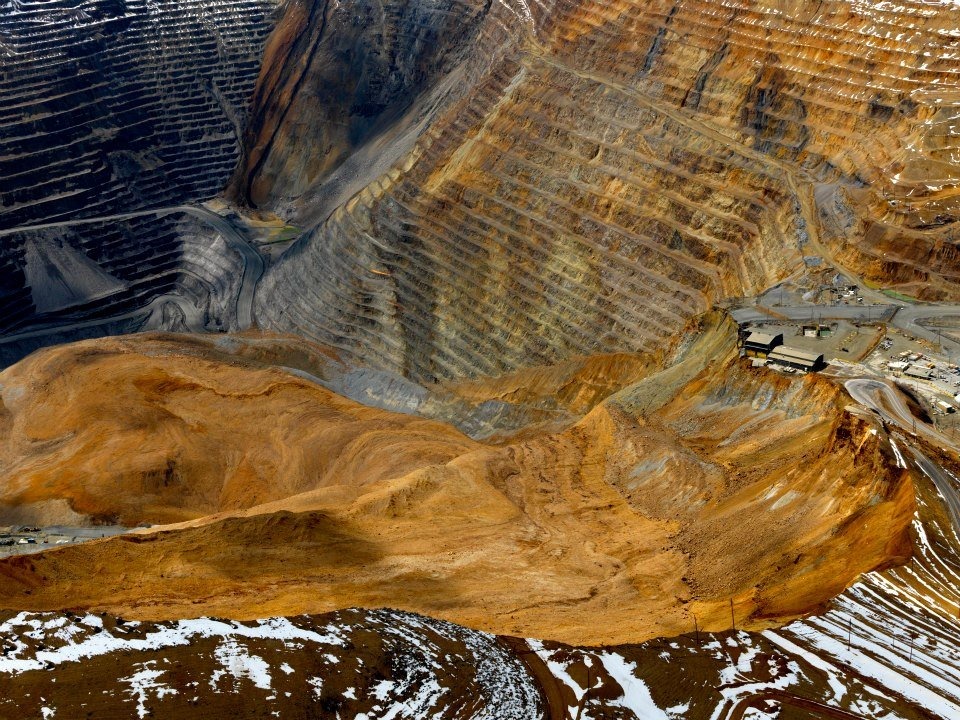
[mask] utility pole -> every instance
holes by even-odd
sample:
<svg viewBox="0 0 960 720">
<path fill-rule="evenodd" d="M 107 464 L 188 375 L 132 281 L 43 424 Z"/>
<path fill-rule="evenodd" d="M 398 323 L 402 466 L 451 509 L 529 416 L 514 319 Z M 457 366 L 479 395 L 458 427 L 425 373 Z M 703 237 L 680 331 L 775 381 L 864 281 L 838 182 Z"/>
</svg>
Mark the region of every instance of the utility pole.
<svg viewBox="0 0 960 720">
<path fill-rule="evenodd" d="M 730 603 L 731 621 L 732 630 L 734 631 L 736 630 L 735 621 L 734 608 L 733 599 L 731 598 L 729 602 Z"/>
<path fill-rule="evenodd" d="M 695 614 L 694 613 L 693 617 L 695 625 L 695 641 L 697 646 L 699 647 L 699 631 L 697 619 Z M 960 612 L 960 610 L 957 611 Z"/>
</svg>

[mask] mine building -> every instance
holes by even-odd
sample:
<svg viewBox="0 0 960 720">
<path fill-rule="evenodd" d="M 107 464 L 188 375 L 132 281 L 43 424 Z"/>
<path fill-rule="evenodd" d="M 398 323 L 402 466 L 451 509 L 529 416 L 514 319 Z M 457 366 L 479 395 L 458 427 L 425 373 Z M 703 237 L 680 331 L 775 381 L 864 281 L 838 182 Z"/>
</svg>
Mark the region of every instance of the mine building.
<svg viewBox="0 0 960 720">
<path fill-rule="evenodd" d="M 824 366 L 824 358 L 823 354 L 782 345 L 771 352 L 768 356 L 768 364 L 774 364 L 807 372 L 817 371 Z"/>
<path fill-rule="evenodd" d="M 807 337 L 826 337 L 833 334 L 833 330 L 830 325 L 822 324 L 805 324 L 801 326 L 801 334 Z"/>
<path fill-rule="evenodd" d="M 743 347 L 747 355 L 753 357 L 767 357 L 774 349 L 783 344 L 783 335 L 758 332 L 751 332 L 746 338 L 744 342 Z"/>
<path fill-rule="evenodd" d="M 932 378 L 934 370 L 916 365 L 910 365 L 903 373 L 905 376 L 919 379 L 928 380 Z"/>
</svg>

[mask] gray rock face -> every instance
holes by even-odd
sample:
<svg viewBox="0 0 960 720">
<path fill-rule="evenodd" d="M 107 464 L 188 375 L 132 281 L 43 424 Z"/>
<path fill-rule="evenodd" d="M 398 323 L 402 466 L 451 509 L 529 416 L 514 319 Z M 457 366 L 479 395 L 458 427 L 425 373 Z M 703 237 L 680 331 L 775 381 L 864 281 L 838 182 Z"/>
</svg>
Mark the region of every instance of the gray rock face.
<svg viewBox="0 0 960 720">
<path fill-rule="evenodd" d="M 247 141 L 249 153 L 232 189 L 240 201 L 260 206 L 276 206 L 301 197 L 330 179 L 352 188 L 352 177 L 332 177 L 333 173 L 373 139 L 378 138 L 377 150 L 346 174 L 364 174 L 391 145 L 390 131 L 425 94 L 443 94 L 442 78 L 458 71 L 476 47 L 476 41 L 492 5 L 486 2 L 439 0 L 355 1 L 346 3 L 323 0 L 293 0 L 288 6 L 264 62 L 265 71 L 258 86 Z M 306 215 L 316 214 L 316 206 L 327 207 L 331 188 L 324 188 L 318 197 L 306 197 Z"/>
<path fill-rule="evenodd" d="M 56 230 L 51 230 L 47 238 L 34 233 L 26 235 L 23 272 L 31 289 L 33 305 L 38 313 L 55 312 L 84 302 L 88 302 L 120 292 L 125 288 L 125 283 L 110 275 L 88 257 L 62 238 L 55 236 Z"/>
<path fill-rule="evenodd" d="M 0 0 L 0 205 L 0 334 L 8 335 L 37 325 L 54 325 L 124 314 L 194 281 L 184 269 L 197 248 L 185 248 L 175 217 L 144 217 L 77 226 L 69 223 L 84 218 L 106 218 L 134 211 L 201 201 L 220 193 L 237 163 L 250 97 L 257 77 L 264 43 L 272 27 L 277 0 L 231 0 L 215 3 L 198 0 Z M 204 263 L 216 262 L 216 251 Z M 40 226 L 38 230 L 10 232 Z"/>
</svg>

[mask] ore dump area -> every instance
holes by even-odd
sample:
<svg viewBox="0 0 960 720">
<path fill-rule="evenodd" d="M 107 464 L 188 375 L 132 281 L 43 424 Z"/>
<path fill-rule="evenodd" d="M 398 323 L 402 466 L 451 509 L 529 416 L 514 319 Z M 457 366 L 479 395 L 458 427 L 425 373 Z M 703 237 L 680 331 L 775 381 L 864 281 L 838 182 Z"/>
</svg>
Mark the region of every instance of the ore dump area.
<svg viewBox="0 0 960 720">
<path fill-rule="evenodd" d="M 775 718 L 955 718 L 960 712 L 960 687 L 955 670 L 960 659 L 960 623 L 957 619 L 960 544 L 935 485 L 920 480 L 912 534 L 918 553 L 907 566 L 869 573 L 831 602 L 825 612 L 767 631 L 692 632 L 638 644 L 597 647 L 572 646 L 549 641 L 495 636 L 407 612 L 353 609 L 322 615 L 240 622 L 204 618 L 157 623 L 124 620 L 106 613 L 6 613 L 0 617 L 0 717 L 133 717 L 180 718 L 188 716 L 422 718 L 636 718 L 640 720 Z"/>
<path fill-rule="evenodd" d="M 140 335 L 50 348 L 4 371 L 4 506 L 41 518 L 64 504 L 88 518 L 115 517 L 125 525 L 156 524 L 110 538 L 0 560 L 0 717 L 216 716 L 567 718 L 951 718 L 960 707 L 960 687 L 952 670 L 960 659 L 960 550 L 955 513 L 960 493 L 956 450 L 935 425 L 909 415 L 917 403 L 884 379 L 782 373 L 738 356 L 736 324 L 720 315 L 703 324 L 661 370 L 608 396 L 578 421 L 473 438 L 455 426 L 465 407 L 504 394 L 495 384 L 419 387 L 395 381 L 382 403 L 406 408 L 413 397 L 433 418 L 360 405 L 329 390 L 361 382 L 330 350 L 293 337 Z M 594 387 L 611 371 L 603 364 L 562 371 L 563 381 Z M 511 417 L 540 418 L 536 399 L 513 397 Z M 46 392 L 73 391 L 70 410 L 46 408 Z M 277 419 L 270 433 L 259 432 L 265 412 Z M 100 449 L 107 438 L 116 451 L 105 465 Z M 368 373 L 377 388 L 390 387 L 382 374 Z M 110 377 L 108 393 L 88 381 Z"/>
</svg>

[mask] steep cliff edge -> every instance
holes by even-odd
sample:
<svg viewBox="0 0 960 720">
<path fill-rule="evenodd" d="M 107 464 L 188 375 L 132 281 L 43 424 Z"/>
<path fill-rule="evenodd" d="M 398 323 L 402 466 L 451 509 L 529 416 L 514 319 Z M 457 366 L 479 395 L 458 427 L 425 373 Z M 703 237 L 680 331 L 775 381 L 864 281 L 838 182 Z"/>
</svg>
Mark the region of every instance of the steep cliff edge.
<svg viewBox="0 0 960 720">
<path fill-rule="evenodd" d="M 246 133 L 246 154 L 237 171 L 233 191 L 239 201 L 272 207 L 302 196 L 311 187 L 357 181 L 342 177 L 330 182 L 335 171 L 376 137 L 377 155 L 387 150 L 394 125 L 402 125 L 410 109 L 422 104 L 422 96 L 442 95 L 454 80 L 465 81 L 460 66 L 475 51 L 476 39 L 490 4 L 435 0 L 382 3 L 375 2 L 333 3 L 311 0 L 290 1 L 265 50 L 261 73 L 252 98 L 253 115 Z M 367 168 L 359 169 L 353 157 L 353 173 L 367 174 L 367 182 L 377 177 Z M 374 155 L 365 158 L 382 172 L 388 168 Z M 321 212 L 312 198 L 310 212 Z"/>
</svg>

